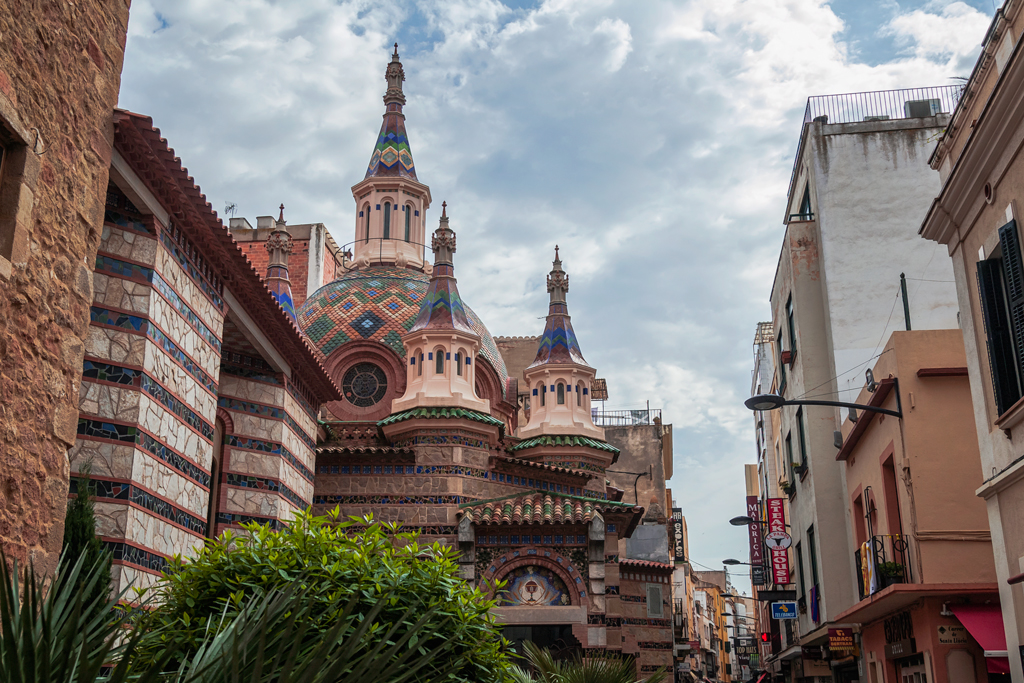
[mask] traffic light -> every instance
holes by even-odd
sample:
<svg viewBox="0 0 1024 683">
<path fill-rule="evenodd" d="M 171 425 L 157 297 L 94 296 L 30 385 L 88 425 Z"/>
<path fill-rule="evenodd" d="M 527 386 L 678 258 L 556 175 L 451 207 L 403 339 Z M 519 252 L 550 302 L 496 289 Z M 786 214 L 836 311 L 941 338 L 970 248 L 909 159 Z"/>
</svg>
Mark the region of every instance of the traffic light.
<svg viewBox="0 0 1024 683">
<path fill-rule="evenodd" d="M 766 642 L 764 643 L 770 642 L 770 634 L 766 632 L 762 632 L 760 635 L 761 642 Z"/>
</svg>

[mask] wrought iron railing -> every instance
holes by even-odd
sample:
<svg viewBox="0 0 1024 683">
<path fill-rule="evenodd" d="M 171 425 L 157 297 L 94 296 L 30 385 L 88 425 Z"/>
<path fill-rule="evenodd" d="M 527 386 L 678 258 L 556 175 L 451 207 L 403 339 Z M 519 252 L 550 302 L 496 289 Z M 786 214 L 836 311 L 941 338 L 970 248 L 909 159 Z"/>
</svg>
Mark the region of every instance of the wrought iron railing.
<svg viewBox="0 0 1024 683">
<path fill-rule="evenodd" d="M 661 421 L 661 409 L 618 410 L 614 411 L 602 411 L 592 408 L 592 417 L 594 424 L 600 426 L 627 426 L 655 424 L 655 420 Z"/>
<path fill-rule="evenodd" d="M 913 582 L 911 556 L 908 539 L 903 535 L 876 535 L 854 553 L 857 571 L 859 596 L 863 599 L 891 585 Z"/>
<path fill-rule="evenodd" d="M 808 97 L 790 183 L 791 187 L 795 177 L 803 147 L 803 128 L 805 124 L 819 120 L 824 123 L 835 124 L 926 117 L 941 113 L 952 114 L 964 90 L 964 83 L 942 86 L 826 95 Z"/>
</svg>

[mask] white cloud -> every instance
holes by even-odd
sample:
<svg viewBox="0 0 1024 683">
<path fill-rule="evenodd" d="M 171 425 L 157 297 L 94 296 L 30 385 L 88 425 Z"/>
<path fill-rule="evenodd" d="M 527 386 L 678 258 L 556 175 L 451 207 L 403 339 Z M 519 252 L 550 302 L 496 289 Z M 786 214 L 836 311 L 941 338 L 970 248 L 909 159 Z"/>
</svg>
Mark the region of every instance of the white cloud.
<svg viewBox="0 0 1024 683">
<path fill-rule="evenodd" d="M 805 101 L 808 95 L 941 84 L 971 64 L 989 19 L 961 2 L 945 2 L 903 13 L 885 2 L 886 27 L 902 52 L 874 66 L 857 62 L 841 39 L 847 27 L 825 0 L 545 0 L 533 9 L 513 9 L 495 0 L 310 0 L 292 4 L 264 0 L 134 0 L 120 104 L 152 116 L 217 207 L 231 200 L 249 220 L 285 202 L 290 222 L 324 221 L 340 244 L 351 240 L 354 212 L 349 187 L 361 178 L 381 121 L 384 65 L 397 38 L 407 74 L 407 125 L 420 179 L 431 186 L 436 205 L 446 198 L 459 239 L 459 290 L 496 334 L 537 335 L 547 308 L 543 281 L 557 242 L 573 281 L 568 302 L 585 356 L 609 382 L 612 407 L 659 406 L 676 426 L 675 494 L 688 516 L 693 557 L 706 564 L 743 551 L 744 534 L 722 534 L 723 523 L 742 506 L 742 464 L 754 458 L 750 421 L 740 401 L 748 390 L 755 322 L 769 316 L 767 300 L 777 257 L 786 189 Z"/>
</svg>

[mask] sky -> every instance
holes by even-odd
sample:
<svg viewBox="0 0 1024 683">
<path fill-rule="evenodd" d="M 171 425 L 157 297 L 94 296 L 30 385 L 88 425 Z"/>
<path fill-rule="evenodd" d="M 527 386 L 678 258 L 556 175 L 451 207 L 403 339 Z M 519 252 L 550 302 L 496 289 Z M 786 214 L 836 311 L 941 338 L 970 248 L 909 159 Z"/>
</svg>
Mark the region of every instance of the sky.
<svg viewBox="0 0 1024 683">
<path fill-rule="evenodd" d="M 750 392 L 755 324 L 770 317 L 768 300 L 781 245 L 787 188 L 807 96 L 947 84 L 970 74 L 995 7 L 992 0 L 675 0 L 417 0 L 231 0 L 133 0 L 119 106 L 151 116 L 220 214 L 228 203 L 252 223 L 284 202 L 289 223 L 323 222 L 340 245 L 354 239 L 355 205 L 349 188 L 362 179 L 380 127 L 385 65 L 397 40 L 406 75 L 406 124 L 419 179 L 430 186 L 435 203 L 426 216 L 432 230 L 444 199 L 460 243 L 456 261 L 460 292 L 495 335 L 540 335 L 547 304 L 545 281 L 556 242 L 572 282 L 567 301 L 583 354 L 609 384 L 608 409 L 659 408 L 674 430 L 673 496 L 688 520 L 691 559 L 698 568 L 722 569 L 721 559 L 747 555 L 745 530 L 726 521 L 744 512 L 743 464 L 756 462 L 752 415 L 741 404 Z M 744 571 L 730 571 L 738 588 L 750 589 Z"/>
</svg>

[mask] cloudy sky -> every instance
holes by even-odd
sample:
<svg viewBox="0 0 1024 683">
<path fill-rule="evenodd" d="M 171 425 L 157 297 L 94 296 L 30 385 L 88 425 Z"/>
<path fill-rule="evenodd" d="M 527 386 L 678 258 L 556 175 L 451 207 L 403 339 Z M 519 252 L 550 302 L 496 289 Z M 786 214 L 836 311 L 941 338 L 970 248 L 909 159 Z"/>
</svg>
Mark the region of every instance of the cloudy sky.
<svg viewBox="0 0 1024 683">
<path fill-rule="evenodd" d="M 994 7 L 992 0 L 642 0 L 301 0 L 133 0 L 119 106 L 150 115 L 218 210 L 233 202 L 250 222 L 284 202 L 289 222 L 325 222 L 340 245 L 353 239 L 355 207 L 349 188 L 361 179 L 379 129 L 390 44 L 398 40 L 406 74 L 407 126 L 420 180 L 430 185 L 436 205 L 427 216 L 432 226 L 443 198 L 459 237 L 458 270 L 461 292 L 496 335 L 539 335 L 546 310 L 544 279 L 556 241 L 572 279 L 569 306 L 585 356 L 609 382 L 609 409 L 659 407 L 675 429 L 674 496 L 688 518 L 692 561 L 711 568 L 746 553 L 744 530 L 728 526 L 727 518 L 743 512 L 742 464 L 755 461 L 752 420 L 741 401 L 749 394 L 754 325 L 769 316 L 768 298 L 782 237 L 785 196 L 806 99 L 809 95 L 947 84 L 970 73 Z"/>
</svg>

